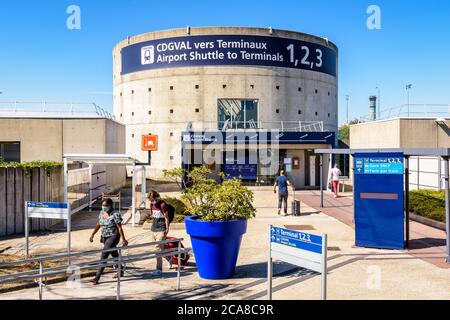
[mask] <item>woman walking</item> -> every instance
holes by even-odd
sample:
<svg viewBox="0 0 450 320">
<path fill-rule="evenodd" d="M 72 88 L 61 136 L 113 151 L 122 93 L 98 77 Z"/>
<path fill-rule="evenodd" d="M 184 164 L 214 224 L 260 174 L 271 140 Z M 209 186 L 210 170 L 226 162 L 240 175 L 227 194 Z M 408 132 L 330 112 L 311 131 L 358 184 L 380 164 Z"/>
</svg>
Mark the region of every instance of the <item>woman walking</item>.
<svg viewBox="0 0 450 320">
<path fill-rule="evenodd" d="M 331 169 L 330 174 L 330 182 L 332 185 L 333 190 L 334 194 L 334 198 L 336 198 L 338 197 L 339 187 L 339 179 L 342 174 L 339 168 L 338 169 L 338 164 L 335 164 L 333 169 Z"/>
<path fill-rule="evenodd" d="M 90 238 L 90 242 L 92 243 L 95 235 L 101 227 L 101 241 L 104 245 L 104 250 L 116 248 L 122 238 L 122 245 L 127 246 L 128 244 L 121 225 L 123 218 L 122 220 L 121 214 L 113 209 L 113 200 L 109 198 L 102 202 L 102 210 L 99 215 L 97 224 Z M 91 282 L 96 286 L 99 282 L 100 278 L 103 273 L 105 268 L 104 266 L 100 266 L 95 277 Z M 118 251 L 110 251 L 108 252 L 102 252 L 101 256 L 101 260 L 107 259 L 110 255 L 115 258 L 119 257 Z M 121 276 L 123 276 L 123 272 L 122 270 Z"/>
</svg>

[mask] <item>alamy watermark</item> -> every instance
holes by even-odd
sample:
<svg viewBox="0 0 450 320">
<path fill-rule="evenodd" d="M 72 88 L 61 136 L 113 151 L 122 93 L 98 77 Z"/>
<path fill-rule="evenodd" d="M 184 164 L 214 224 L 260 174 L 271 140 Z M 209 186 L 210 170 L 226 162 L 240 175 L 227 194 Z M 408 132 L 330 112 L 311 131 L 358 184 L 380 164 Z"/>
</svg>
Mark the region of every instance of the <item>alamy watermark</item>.
<svg viewBox="0 0 450 320">
<path fill-rule="evenodd" d="M 66 13 L 69 15 L 66 21 L 66 25 L 69 30 L 81 30 L 81 10 L 79 6 L 77 5 L 71 5 L 67 7 Z"/>
<path fill-rule="evenodd" d="M 367 19 L 366 25 L 369 30 L 381 30 L 382 26 L 381 25 L 381 8 L 377 5 L 370 5 L 367 9 L 366 13 L 369 15 Z"/>
<path fill-rule="evenodd" d="M 72 265 L 67 268 L 66 273 L 68 277 L 67 276 L 66 287 L 68 289 L 80 289 L 81 287 L 81 270 L 79 266 L 75 265 Z"/>
<path fill-rule="evenodd" d="M 369 290 L 380 290 L 381 288 L 382 273 L 380 267 L 376 265 L 372 265 L 367 268 L 367 272 L 369 275 L 366 282 L 366 285 Z"/>
</svg>

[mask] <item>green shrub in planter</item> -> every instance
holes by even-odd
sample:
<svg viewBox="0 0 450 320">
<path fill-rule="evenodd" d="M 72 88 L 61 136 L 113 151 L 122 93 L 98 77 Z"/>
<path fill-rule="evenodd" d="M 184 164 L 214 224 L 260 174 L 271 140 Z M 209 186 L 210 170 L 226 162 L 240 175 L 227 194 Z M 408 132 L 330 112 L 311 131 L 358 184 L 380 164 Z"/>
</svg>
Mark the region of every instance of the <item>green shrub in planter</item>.
<svg viewBox="0 0 450 320">
<path fill-rule="evenodd" d="M 169 177 L 180 179 L 185 174 L 190 186 L 182 190 L 182 199 L 189 203 L 187 211 L 194 216 L 185 219 L 186 233 L 190 236 L 198 272 L 200 277 L 213 280 L 226 279 L 233 276 L 235 269 L 243 236 L 247 230 L 247 220 L 255 216 L 256 210 L 253 206 L 253 194 L 249 189 L 242 185 L 241 181 L 236 179 L 226 180 L 221 183 L 218 182 L 218 176 L 205 167 L 197 167 L 188 173 L 178 170 L 165 172 Z M 220 173 L 220 179 L 224 180 L 224 174 Z"/>
<path fill-rule="evenodd" d="M 446 217 L 445 218 L 446 213 L 445 212 L 445 208 L 440 208 L 442 209 L 436 209 L 427 215 L 427 217 L 436 221 L 442 222 L 445 223 Z"/>
<path fill-rule="evenodd" d="M 445 195 L 443 191 L 425 190 L 414 190 L 410 192 L 409 209 L 416 214 L 422 216 L 441 222 L 445 222 Z"/>
<path fill-rule="evenodd" d="M 195 167 L 191 172 L 187 173 L 187 179 L 191 181 L 192 185 L 184 190 L 181 197 L 189 204 L 187 210 L 192 215 L 202 216 L 202 220 L 211 222 L 218 221 L 246 220 L 255 216 L 256 210 L 252 203 L 254 198 L 253 192 L 243 185 L 241 181 L 237 179 L 226 180 L 219 185 L 212 176 L 212 172 L 208 168 L 204 167 Z M 179 169 L 172 170 L 164 170 L 165 177 L 172 179 L 182 179 L 183 171 Z M 223 180 L 224 175 L 222 172 L 220 175 Z"/>
</svg>

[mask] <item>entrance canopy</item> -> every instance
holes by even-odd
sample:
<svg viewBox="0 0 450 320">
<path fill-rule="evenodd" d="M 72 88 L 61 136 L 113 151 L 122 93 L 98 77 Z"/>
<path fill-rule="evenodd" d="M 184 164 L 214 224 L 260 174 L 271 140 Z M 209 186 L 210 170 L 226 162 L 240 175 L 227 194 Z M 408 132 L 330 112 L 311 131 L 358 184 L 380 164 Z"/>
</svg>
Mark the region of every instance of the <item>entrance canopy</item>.
<svg viewBox="0 0 450 320">
<path fill-rule="evenodd" d="M 447 247 L 447 263 L 450 263 L 450 204 L 449 175 L 449 170 L 450 148 L 382 148 L 378 149 L 316 149 L 315 153 L 320 155 L 320 165 L 321 177 L 323 174 L 323 155 L 346 154 L 353 155 L 356 153 L 403 153 L 405 158 L 405 171 L 404 175 L 405 179 L 405 206 L 406 210 L 405 214 L 406 218 L 406 243 L 408 246 L 409 238 L 409 177 L 409 158 L 412 156 L 428 156 L 441 157 L 444 161 L 445 165 L 444 172 L 444 188 L 446 212 L 446 233 L 447 237 L 446 241 Z M 322 180 L 321 178 L 320 193 L 320 205 L 323 209 L 323 189 Z"/>
<path fill-rule="evenodd" d="M 141 191 L 142 195 L 141 199 L 145 199 L 146 189 L 146 183 L 145 166 L 133 156 L 122 154 L 63 154 L 64 168 L 64 202 L 68 204 L 68 163 L 73 162 L 83 162 L 89 165 L 90 172 L 94 165 L 121 166 L 133 166 L 132 174 L 132 226 L 135 227 L 135 217 L 136 211 L 135 198 L 136 166 L 138 165 L 142 166 L 143 173 L 142 178 L 142 186 Z M 89 195 L 89 208 L 93 202 L 92 195 L 92 189 L 90 186 Z M 72 211 L 71 214 L 76 213 Z"/>
</svg>

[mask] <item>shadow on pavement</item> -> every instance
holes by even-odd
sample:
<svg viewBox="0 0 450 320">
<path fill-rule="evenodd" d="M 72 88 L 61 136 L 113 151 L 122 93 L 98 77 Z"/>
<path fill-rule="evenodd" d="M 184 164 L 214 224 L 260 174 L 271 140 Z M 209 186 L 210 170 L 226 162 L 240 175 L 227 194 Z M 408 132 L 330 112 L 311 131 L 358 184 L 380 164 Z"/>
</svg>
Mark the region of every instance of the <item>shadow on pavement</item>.
<svg viewBox="0 0 450 320">
<path fill-rule="evenodd" d="M 446 239 L 435 238 L 425 237 L 426 238 L 414 239 L 409 240 L 409 249 L 420 249 L 436 247 L 446 246 Z"/>
</svg>

